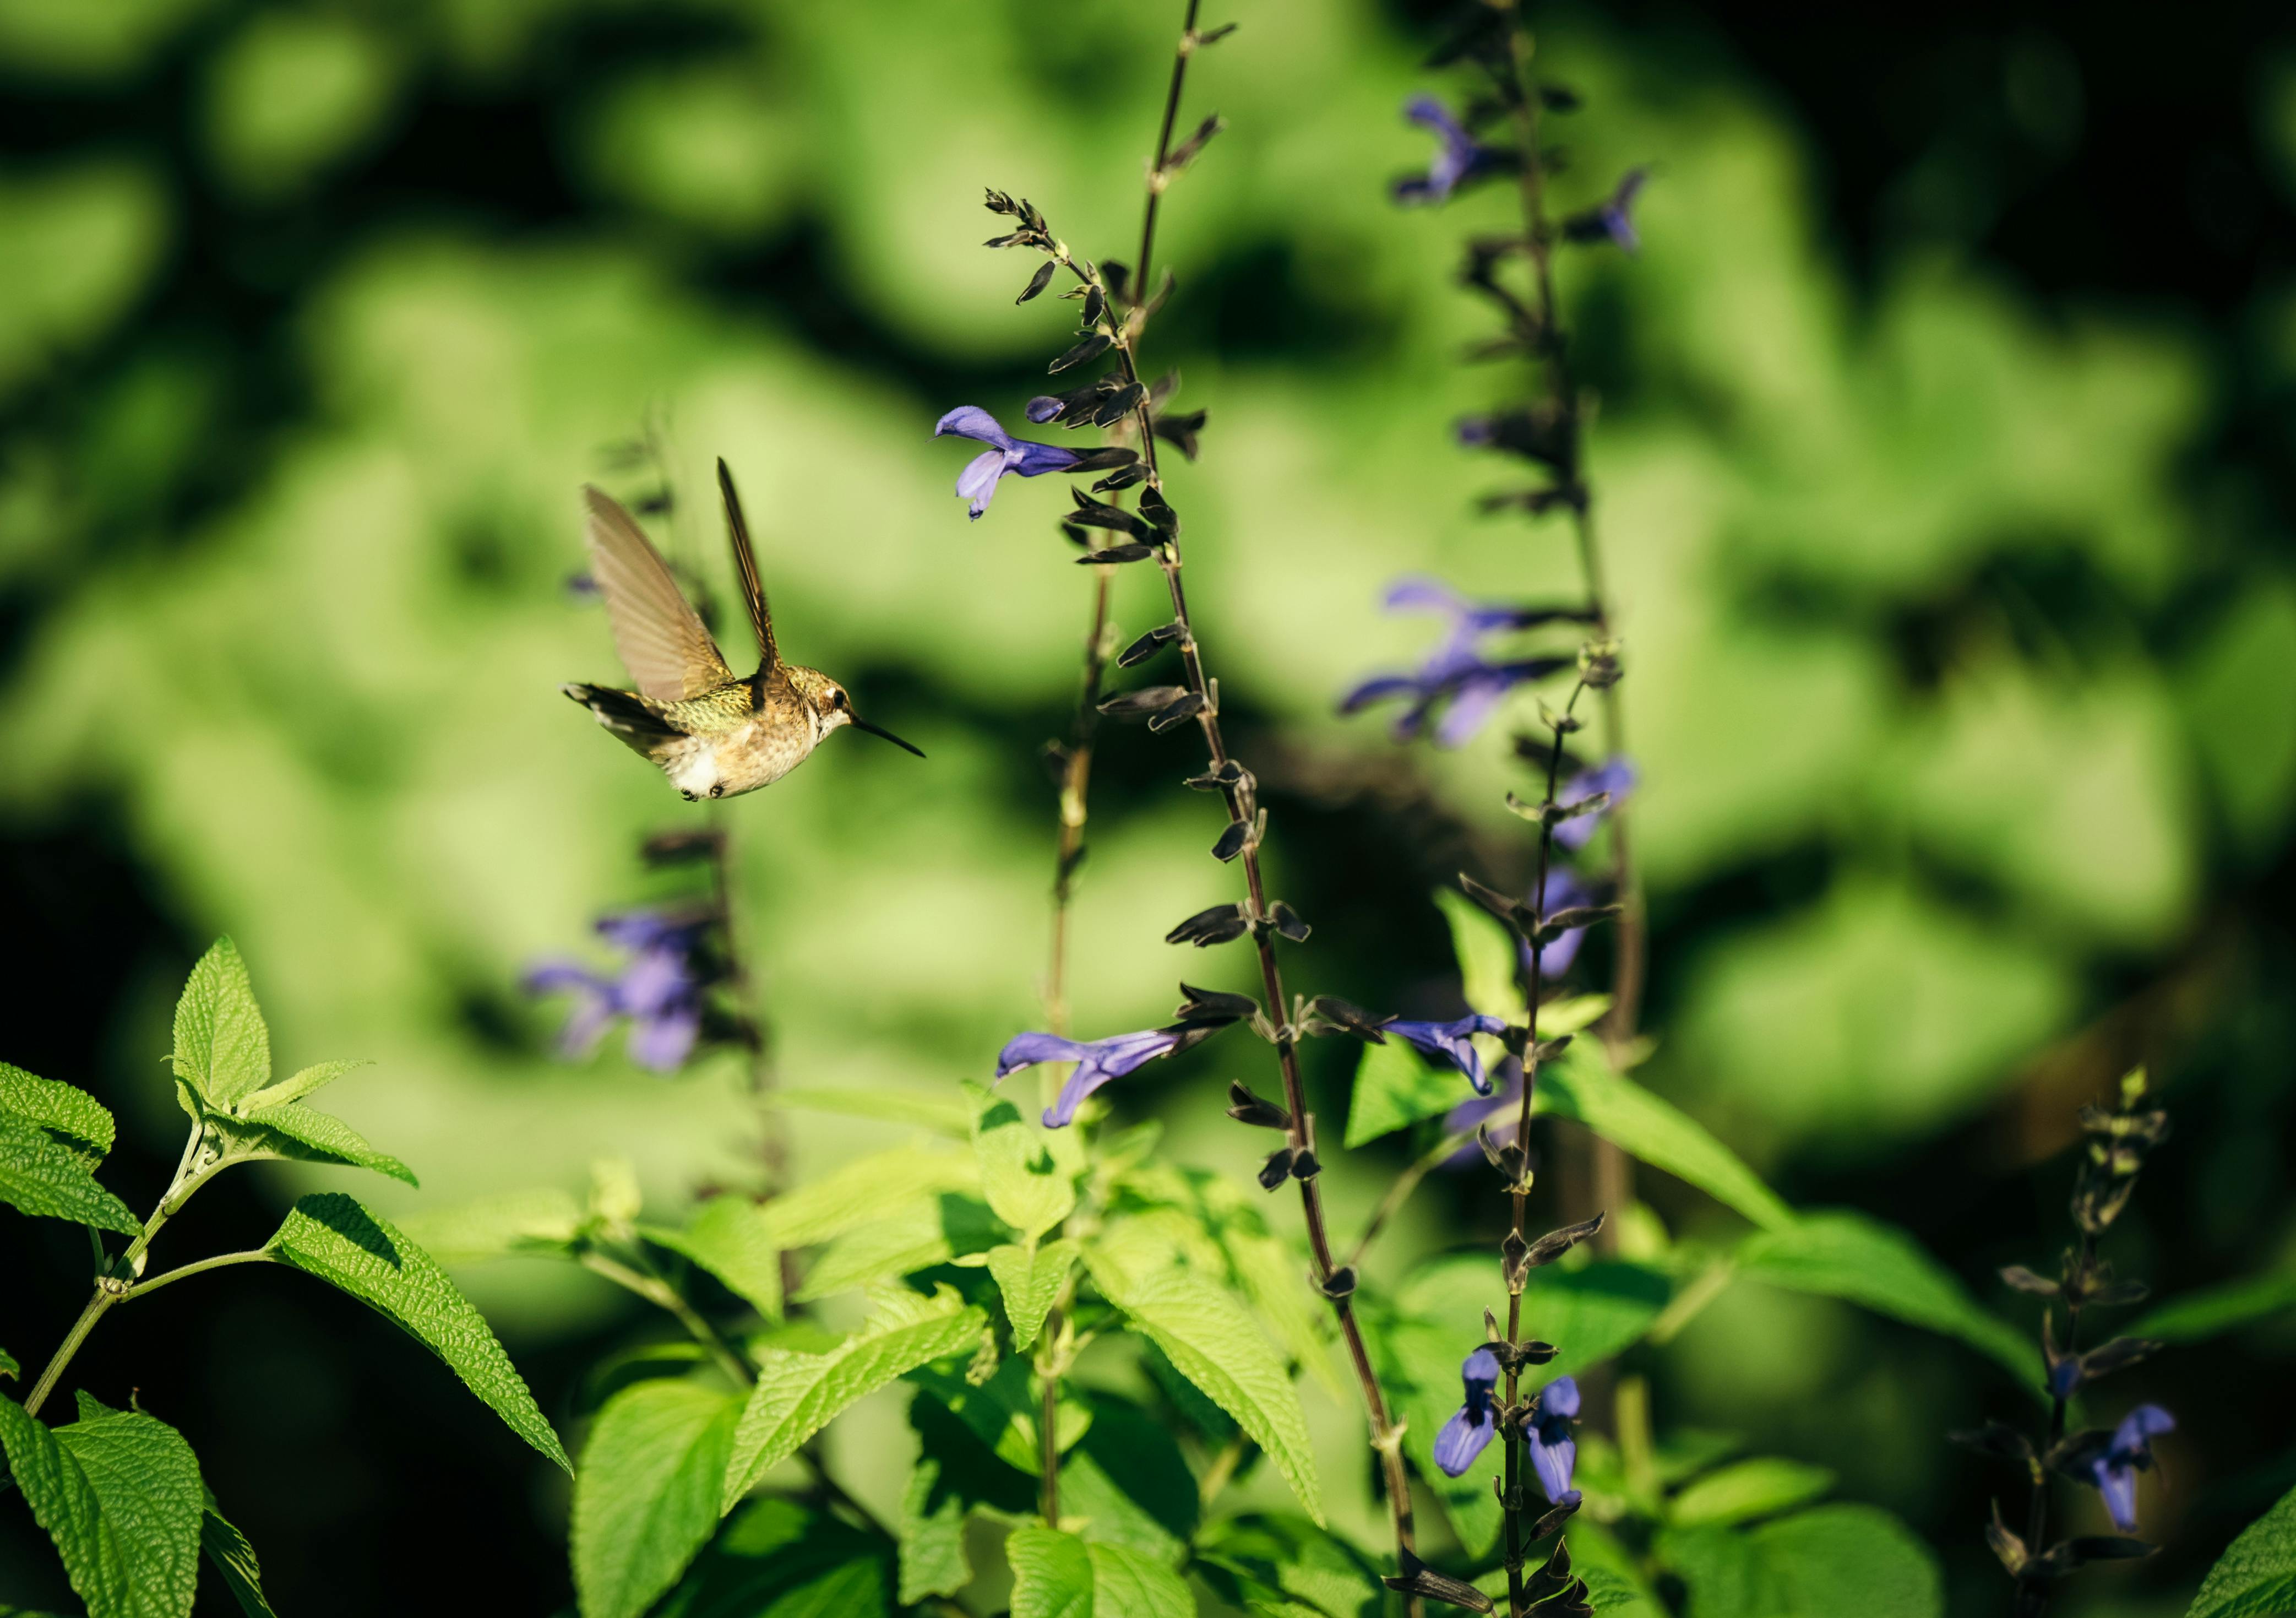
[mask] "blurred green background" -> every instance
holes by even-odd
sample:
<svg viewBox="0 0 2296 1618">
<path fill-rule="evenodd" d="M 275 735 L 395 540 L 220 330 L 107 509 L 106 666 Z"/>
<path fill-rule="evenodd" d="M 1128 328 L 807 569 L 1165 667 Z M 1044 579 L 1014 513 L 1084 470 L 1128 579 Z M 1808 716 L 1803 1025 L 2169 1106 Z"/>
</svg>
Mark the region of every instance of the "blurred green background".
<svg viewBox="0 0 2296 1618">
<path fill-rule="evenodd" d="M 0 1056 L 98 1089 L 123 1113 L 131 1201 L 163 1185 L 177 1120 L 156 1062 L 181 973 L 211 935 L 245 951 L 289 1065 L 364 1055 L 340 1110 L 424 1178 L 394 1213 L 536 1184 L 578 1185 L 591 1159 L 626 1154 L 670 1206 L 746 1168 L 758 1129 L 729 1056 L 665 1082 L 620 1055 L 569 1066 L 549 1054 L 555 1010 L 521 1000 L 533 957 L 584 949 L 595 914 L 655 892 L 633 853 L 706 812 L 679 802 L 556 692 L 619 671 L 602 618 L 563 588 L 581 563 L 574 488 L 592 477 L 636 500 L 661 481 L 613 452 L 650 431 L 678 501 L 672 548 L 715 579 L 724 571 L 707 467 L 722 454 L 742 480 L 792 657 L 821 666 L 931 756 L 922 766 L 865 737 L 722 808 L 791 1083 L 946 1090 L 1040 1014 L 1052 791 L 1035 758 L 1065 725 L 1086 605 L 1047 483 L 1011 482 L 969 526 L 949 487 L 966 453 L 928 436 L 942 410 L 977 402 L 1006 417 L 1063 343 L 1068 305 L 1015 309 L 1026 264 L 984 251 L 983 184 L 1036 200 L 1079 251 L 1128 256 L 1174 9 L 1140 0 L 0 0 L 0 899 L 18 957 L 0 985 Z M 2183 1132 L 2143 1195 L 2124 1264 L 2173 1291 L 2296 1259 L 2287 1166 L 2292 812 L 2296 812 L 2296 42 L 2283 21 L 2236 9 L 2122 28 L 2035 5 L 1792 21 L 1783 9 L 1640 4 L 1558 10 L 1542 42 L 1553 73 L 1587 96 L 1570 127 L 1566 201 L 1646 161 L 1645 252 L 1571 259 L 1570 312 L 1600 395 L 1593 468 L 1632 673 L 1626 689 L 1655 925 L 1652 1080 L 1799 1198 L 1903 1220 L 2007 1312 L 1988 1267 L 2047 1261 L 2059 1240 L 2072 1111 L 2149 1059 Z M 1496 743 L 1453 754 L 1399 751 L 1332 696 L 1372 665 L 1409 658 L 1431 627 L 1375 601 L 1407 571 L 1434 571 L 1475 593 L 1571 587 L 1562 532 L 1473 514 L 1504 471 L 1452 444 L 1447 424 L 1521 380 L 1461 362 L 1486 332 L 1451 274 L 1462 234 L 1505 224 L 1505 199 L 1403 213 L 1385 183 L 1426 160 L 1398 111 L 1437 32 L 1403 0 L 1256 0 L 1201 62 L 1189 104 L 1233 127 L 1172 195 L 1160 253 L 1180 293 L 1149 342 L 1211 415 L 1202 462 L 1176 472 L 1188 575 L 1234 737 L 1268 787 L 1278 884 L 1318 925 L 1300 986 L 1440 1013 L 1456 999 L 1427 891 L 1462 865 L 1517 874 L 1526 853 Z M 562 1497 L 413 1346 L 291 1277 L 238 1274 L 122 1318 L 82 1358 L 107 1398 L 139 1385 L 261 1548 L 282 1610 L 404 1611 L 426 1567 L 474 1564 L 473 1607 L 545 1613 L 562 1605 Z M 1844 1491 L 1904 1513 L 1942 1545 L 1957 1611 L 1986 1580 L 1977 1527 L 1992 1478 L 1939 1438 L 2015 1407 L 1999 1376 L 1956 1351 L 1808 1300 L 1740 1286 L 1655 1362 L 1660 1420 L 1731 1427 L 1841 1473 Z M 1201 857 L 1217 825 L 1178 779 L 1189 751 L 1111 731 L 1095 797 L 1077 942 L 1076 1021 L 1086 1034 L 1164 1014 L 1178 972 L 1234 974 L 1227 955 L 1182 957 L 1158 940 L 1233 876 Z M 2169 1614 L 2234 1525 L 2295 1479 L 2283 1327 L 2169 1359 L 2131 1379 L 2185 1419 L 2169 1452 L 2171 1553 L 2068 1612 Z M 562 1422 L 584 1367 L 632 1326 L 587 1278 L 512 1264 L 465 1277 Z M 1239 1166 L 1220 1047 L 1121 1093 L 1193 1162 Z M 77 1304 L 83 1260 L 52 1232 L 0 1215 L 33 1259 L 0 1341 L 43 1356 Z M 195 1241 L 259 1240 L 298 1184 L 289 1172 L 203 1200 Z M 1438 1187 L 1386 1262 L 1480 1241 L 1496 1211 Z M 0 1600 L 59 1598 L 20 1508 L 0 1512 Z M 898 1491 L 898 1417 L 870 1418 L 842 1449 L 866 1498 Z M 801 1119 L 800 1165 L 830 1165 L 885 1138 L 849 1122 Z M 1160 620 L 1152 579 L 1119 594 L 1128 634 Z M 1382 1157 L 1338 1170 L 1334 1195 L 1374 1195 Z M 1717 1217 L 1662 1185 L 1652 1200 L 1681 1228 Z"/>
</svg>

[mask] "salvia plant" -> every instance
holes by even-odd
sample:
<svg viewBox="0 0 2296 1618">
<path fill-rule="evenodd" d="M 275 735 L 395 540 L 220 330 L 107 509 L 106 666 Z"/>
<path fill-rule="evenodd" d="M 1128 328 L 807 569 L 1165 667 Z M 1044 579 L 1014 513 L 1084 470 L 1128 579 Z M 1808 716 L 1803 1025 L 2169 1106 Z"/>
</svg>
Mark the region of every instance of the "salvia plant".
<svg viewBox="0 0 2296 1618">
<path fill-rule="evenodd" d="M 585 1191 L 543 1186 L 391 1224 L 338 1192 L 302 1196 L 268 1244 L 146 1273 L 153 1243 L 216 1174 L 265 1159 L 412 1175 L 305 1098 L 354 1064 L 327 1062 L 278 1081 L 246 968 L 227 940 L 199 963 L 176 1013 L 172 1069 L 191 1134 L 169 1188 L 141 1221 L 95 1179 L 114 1124 L 86 1092 L 0 1066 L 0 1201 L 89 1228 L 94 1294 L 20 1402 L 0 1398 L 7 1468 L 94 1618 L 188 1614 L 202 1555 L 248 1614 L 269 1614 L 254 1552 L 206 1492 L 189 1445 L 157 1415 L 76 1388 L 76 1420 L 46 1415 L 88 1333 L 152 1289 L 242 1263 L 288 1264 L 353 1294 L 423 1342 L 525 1441 L 565 1466 L 557 1434 L 442 1265 L 521 1254 L 579 1266 L 646 1303 L 656 1324 L 593 1370 L 563 1413 L 582 1433 L 570 1509 L 571 1575 L 581 1618 L 935 1613 L 1038 1618 L 1353 1617 L 1443 1607 L 1561 1618 L 1599 1612 L 1742 1618 L 1943 1614 L 1938 1559 L 1886 1511 L 1838 1499 L 1823 1468 L 1664 1423 L 1643 1362 L 1740 1277 L 1849 1303 L 1950 1340 L 2000 1367 L 2021 1408 L 1959 1437 L 2024 1474 L 1982 1533 L 2013 1580 L 2001 1610 L 2035 1615 L 2084 1564 L 2142 1555 L 2139 1494 L 2172 1418 L 2152 1403 L 2105 1409 L 2096 1384 L 2158 1346 L 2240 1322 L 2239 1302 L 2196 1297 L 2098 1341 L 2091 1311 L 2138 1301 L 2103 1250 L 2168 1121 L 2134 1073 L 2112 1106 L 2087 1110 L 2070 1248 L 2054 1278 L 2012 1266 L 2004 1279 L 2044 1302 L 2037 1348 L 1903 1232 L 1851 1211 L 1795 1209 L 1702 1126 L 1639 1081 L 1646 929 L 1630 831 L 1639 779 L 1622 729 L 1630 653 L 1606 581 L 1588 451 L 1595 414 L 1568 338 L 1566 292 L 1582 264 L 1630 272 L 1647 173 L 1570 175 L 1549 131 L 1581 98 L 1546 74 L 1515 4 L 1472 5 L 1402 119 L 1432 150 L 1390 189 L 1408 229 L 1473 189 L 1509 190 L 1511 225 L 1467 241 L 1460 281 L 1496 318 L 1479 353 L 1513 390 L 1455 432 L 1521 475 L 1483 505 L 1575 553 L 1577 587 L 1559 600 L 1409 577 L 1384 604 L 1435 620 L 1439 638 L 1415 669 L 1365 674 L 1340 706 L 1390 711 L 1400 743 L 1506 748 L 1522 769 L 1517 852 L 1431 895 L 1453 944 L 1456 994 L 1390 1012 L 1308 992 L 1310 924 L 1276 889 L 1269 806 L 1224 728 L 1220 682 L 1185 589 L 1187 464 L 1218 442 L 1154 342 L 1178 278 L 1157 259 L 1159 218 L 1224 128 L 1187 104 L 1191 66 L 1234 29 L 1185 0 L 1128 258 L 1086 251 L 1021 184 L 984 197 L 1024 305 L 1054 295 L 1075 309 L 1035 397 L 951 402 L 932 431 L 978 445 L 955 480 L 968 521 L 1013 521 L 1064 477 L 1044 563 L 1081 565 L 1082 656 L 1074 719 L 1048 754 L 1057 785 L 1044 1014 L 943 1092 L 832 1091 L 785 1084 L 772 1061 L 758 945 L 736 924 L 729 829 L 737 807 L 643 843 L 651 900 L 601 919 L 593 948 L 531 965 L 524 987 L 562 1006 L 568 1055 L 619 1039 L 636 1065 L 676 1073 L 715 1048 L 738 1053 L 758 1105 L 755 1171 L 677 1210 L 650 1209 L 628 1165 L 602 1156 Z M 1180 984 L 1174 1013 L 1147 1029 L 1073 1027 L 1071 936 L 1103 720 L 1135 721 L 1204 803 L 1207 851 L 1233 873 L 1232 898 L 1169 924 L 1168 944 L 1242 955 L 1250 993 Z M 730 476 L 721 490 L 765 663 L 737 681 L 635 518 L 594 492 L 609 610 L 635 578 L 710 686 L 685 692 L 671 658 L 627 694 L 572 688 L 618 735 L 650 757 L 766 709 L 783 677 L 814 706 L 804 748 L 855 716 L 834 681 L 781 664 Z M 1151 1084 L 1174 1057 L 1215 1039 L 1230 1066 L 1227 1117 L 1268 1143 L 1255 1186 L 1172 1162 L 1153 1125 L 1114 1126 L 1107 1086 Z M 2204 1618 L 2296 1604 L 2296 1504 L 2284 1501 L 2226 1553 L 2192 1610 Z M 899 1385 L 915 1456 L 896 1509 L 860 1499 L 824 1438 L 864 1399 Z M 1398 1277 L 1370 1262 L 1408 1202 L 1439 1174 L 1472 1175 L 1470 1228 Z M 870 1118 L 903 1137 L 821 1178 L 791 1178 L 783 1123 L 792 1107 Z M 1369 1513 L 1327 1508 L 1301 1384 L 1359 1414 Z M 1400 1138 L 1402 1168 L 1360 1207 L 1326 1195 L 1326 1162 Z M 1337 1039 L 1353 1067 L 1341 1129 L 1319 1126 L 1301 1058 L 1311 1039 Z M 1636 1163 L 1710 1200 L 1710 1215 L 1677 1233 L 1634 1193 Z M 1157 604 L 1144 627 L 1119 627 L 1128 579 Z M 667 480 L 636 504 L 646 519 L 676 510 Z"/>
</svg>

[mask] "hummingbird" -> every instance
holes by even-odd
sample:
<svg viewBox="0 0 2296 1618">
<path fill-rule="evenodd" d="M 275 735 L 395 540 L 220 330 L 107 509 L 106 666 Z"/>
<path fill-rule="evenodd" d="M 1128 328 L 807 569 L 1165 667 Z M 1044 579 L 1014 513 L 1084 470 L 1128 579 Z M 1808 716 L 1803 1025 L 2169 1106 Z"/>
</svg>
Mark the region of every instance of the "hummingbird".
<svg viewBox="0 0 2296 1618">
<path fill-rule="evenodd" d="M 819 670 L 784 662 L 777 649 L 771 613 L 733 479 L 722 457 L 716 464 L 733 554 L 761 659 L 753 676 L 736 677 L 660 554 L 623 505 L 594 486 L 585 485 L 586 543 L 618 652 L 639 687 L 636 692 L 580 683 L 562 686 L 564 695 L 586 707 L 610 733 L 659 768 L 686 801 L 736 795 L 771 784 L 801 764 L 829 733 L 846 725 L 880 736 L 922 758 L 921 749 L 856 715 L 848 691 Z"/>
</svg>

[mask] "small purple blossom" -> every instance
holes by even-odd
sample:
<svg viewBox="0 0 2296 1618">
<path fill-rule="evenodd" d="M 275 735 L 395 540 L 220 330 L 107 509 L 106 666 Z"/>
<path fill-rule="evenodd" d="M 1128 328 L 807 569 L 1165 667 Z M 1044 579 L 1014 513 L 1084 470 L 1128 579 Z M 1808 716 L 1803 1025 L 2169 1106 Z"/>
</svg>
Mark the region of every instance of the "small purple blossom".
<svg viewBox="0 0 2296 1618">
<path fill-rule="evenodd" d="M 1506 1024 L 1499 1018 L 1475 1013 L 1452 1022 L 1397 1021 L 1383 1025 L 1383 1033 L 1403 1039 L 1423 1052 L 1447 1063 L 1465 1074 L 1477 1094 L 1488 1096 L 1493 1089 L 1485 1072 L 1481 1055 L 1472 1043 L 1473 1035 L 1497 1035 Z"/>
<path fill-rule="evenodd" d="M 1537 1413 L 1525 1430 L 1531 1464 L 1549 1503 L 1559 1506 L 1578 1500 L 1581 1493 L 1571 1486 L 1577 1450 L 1571 1425 L 1580 1409 L 1580 1393 L 1574 1379 L 1567 1376 L 1555 1378 L 1540 1393 Z"/>
<path fill-rule="evenodd" d="M 1496 1419 L 1492 1395 L 1501 1371 L 1499 1362 L 1488 1347 L 1478 1347 L 1463 1362 L 1464 1406 L 1443 1425 L 1433 1443 L 1435 1464 L 1447 1475 L 1455 1478 L 1464 1474 L 1496 1432 Z"/>
<path fill-rule="evenodd" d="M 1078 1064 L 1053 1104 L 1042 1115 L 1046 1127 L 1062 1128 L 1070 1123 L 1083 1101 L 1108 1081 L 1128 1075 L 1152 1059 L 1172 1054 L 1192 1032 L 1181 1025 L 1107 1037 L 1095 1041 L 1078 1041 L 1045 1032 L 1025 1032 L 1016 1036 L 1000 1051 L 995 1077 L 1000 1081 L 1017 1070 L 1046 1062 L 1066 1061 Z"/>
<path fill-rule="evenodd" d="M 2123 1533 L 2132 1532 L 2136 1525 L 2136 1474 L 2153 1466 L 2151 1439 L 2175 1430 L 2175 1419 L 2162 1408 L 2149 1403 L 2136 1406 L 2118 1425 L 2106 1452 L 2090 1462 L 2091 1481 L 2099 1491 L 2114 1524 Z"/>
<path fill-rule="evenodd" d="M 969 500 L 969 516 L 975 521 L 985 513 L 1001 477 L 1012 472 L 1026 478 L 1071 468 L 1082 458 L 1081 454 L 1062 448 L 1012 438 L 988 412 L 975 406 L 964 406 L 947 412 L 936 424 L 935 436 L 954 435 L 968 438 L 993 447 L 966 464 L 955 484 L 955 494 Z"/>
<path fill-rule="evenodd" d="M 578 998 L 559 1039 L 562 1055 L 578 1058 L 594 1049 L 615 1018 L 629 1019 L 627 1051 L 632 1061 L 658 1072 L 674 1072 L 688 1058 L 700 1035 L 704 981 L 697 957 L 709 927 L 707 919 L 673 916 L 648 909 L 603 917 L 595 925 L 601 936 L 630 954 L 619 974 L 607 977 L 568 959 L 538 963 L 525 974 L 522 986 L 530 996 L 572 990 Z"/>
<path fill-rule="evenodd" d="M 1623 755 L 1614 755 L 1595 768 L 1580 773 L 1557 794 L 1557 801 L 1568 807 L 1603 792 L 1610 794 L 1609 802 L 1601 809 L 1559 823 L 1553 828 L 1555 842 L 1574 851 L 1586 846 L 1603 819 L 1631 795 L 1639 779 L 1633 761 Z"/>
<path fill-rule="evenodd" d="M 1403 696 L 1410 704 L 1394 725 L 1398 741 L 1409 741 L 1417 735 L 1439 702 L 1449 704 L 1436 731 L 1439 743 L 1455 747 L 1472 738 L 1492 716 L 1503 696 L 1516 686 L 1540 678 L 1563 666 L 1558 659 L 1536 659 L 1494 662 L 1484 658 L 1475 645 L 1481 636 L 1524 623 L 1524 610 L 1506 604 L 1470 601 L 1438 580 L 1416 578 L 1401 580 L 1390 588 L 1382 604 L 1386 611 L 1434 610 L 1451 620 L 1448 635 L 1413 674 L 1376 676 L 1357 685 L 1342 697 L 1338 711 L 1347 715 L 1378 702 Z"/>
<path fill-rule="evenodd" d="M 1426 174 L 1398 180 L 1392 188 L 1392 195 L 1398 202 L 1444 202 L 1465 178 L 1499 167 L 1505 155 L 1479 143 L 1437 98 L 1423 94 L 1412 99 L 1403 110 L 1406 120 L 1431 131 L 1437 136 L 1438 146 Z"/>
<path fill-rule="evenodd" d="M 1641 241 L 1631 218 L 1632 209 L 1649 175 L 1646 168 L 1637 167 L 1626 171 L 1606 201 L 1564 222 L 1564 233 L 1570 241 L 1587 243 L 1608 241 L 1631 255 L 1638 251 Z"/>
</svg>

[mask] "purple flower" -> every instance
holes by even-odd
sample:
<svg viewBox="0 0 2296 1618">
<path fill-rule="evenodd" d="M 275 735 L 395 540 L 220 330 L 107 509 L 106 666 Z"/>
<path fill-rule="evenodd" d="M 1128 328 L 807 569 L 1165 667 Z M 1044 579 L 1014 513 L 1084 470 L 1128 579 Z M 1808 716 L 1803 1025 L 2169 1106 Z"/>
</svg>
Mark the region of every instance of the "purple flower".
<svg viewBox="0 0 2296 1618">
<path fill-rule="evenodd" d="M 1461 1409 L 1447 1421 L 1434 1440 L 1433 1455 L 1437 1465 L 1448 1477 L 1463 1475 L 1496 1432 L 1496 1421 L 1492 1395 L 1501 1370 L 1498 1360 L 1488 1347 L 1480 1347 L 1466 1357 L 1462 1366 L 1464 1401 Z"/>
<path fill-rule="evenodd" d="M 1472 1014 L 1452 1022 L 1397 1021 L 1383 1025 L 1383 1033 L 1402 1039 L 1424 1053 L 1448 1063 L 1465 1074 L 1478 1095 L 1489 1096 L 1493 1089 L 1484 1069 L 1481 1055 L 1472 1043 L 1473 1035 L 1496 1035 L 1506 1026 L 1499 1017 Z"/>
<path fill-rule="evenodd" d="M 1603 792 L 1610 793 L 1610 801 L 1603 808 L 1556 824 L 1554 833 L 1556 842 L 1574 851 L 1584 847 L 1592 839 L 1601 821 L 1633 793 L 1639 777 L 1631 759 L 1616 754 L 1596 768 L 1581 773 L 1562 789 L 1556 800 L 1566 805 L 1575 804 Z"/>
<path fill-rule="evenodd" d="M 1571 1433 L 1571 1422 L 1580 1410 L 1580 1394 L 1574 1379 L 1567 1376 L 1555 1378 L 1540 1393 L 1537 1412 L 1525 1432 L 1532 1465 L 1543 1491 L 1551 1504 L 1558 1506 L 1577 1501 L 1581 1494 L 1571 1486 L 1576 1458 L 1576 1444 Z"/>
<path fill-rule="evenodd" d="M 1054 1103 L 1043 1114 L 1043 1122 L 1051 1129 L 1070 1125 L 1084 1099 L 1110 1080 L 1128 1075 L 1145 1063 L 1178 1049 L 1194 1031 L 1180 1025 L 1160 1029 L 1111 1036 L 1095 1041 L 1078 1041 L 1045 1032 L 1025 1032 L 1012 1039 L 999 1054 L 996 1075 L 999 1081 L 1019 1069 L 1046 1062 L 1069 1061 L 1078 1064 Z"/>
<path fill-rule="evenodd" d="M 2099 1490 L 2115 1526 L 2124 1533 L 2132 1532 L 2136 1525 L 2136 1496 L 2137 1474 L 2153 1466 L 2151 1439 L 2174 1430 L 2175 1419 L 2161 1407 L 2147 1403 L 2134 1408 L 2119 1425 L 2104 1454 L 2089 1462 L 2092 1482 Z"/>
<path fill-rule="evenodd" d="M 1439 144 L 1425 177 L 1410 177 L 1395 183 L 1391 192 L 1397 201 L 1433 203 L 1446 201 L 1461 182 L 1473 175 L 1488 171 L 1500 165 L 1505 154 L 1479 144 L 1439 100 L 1423 94 L 1407 103 L 1404 110 L 1406 119 L 1434 133 Z"/>
<path fill-rule="evenodd" d="M 989 414 L 978 407 L 965 406 L 949 411 L 936 424 L 935 436 L 955 434 L 993 446 L 967 464 L 955 483 L 955 494 L 970 501 L 969 516 L 976 521 L 986 511 L 999 480 L 1008 472 L 1028 477 L 1071 468 L 1083 457 L 1079 453 L 1058 447 L 1013 439 Z"/>
<path fill-rule="evenodd" d="M 575 1058 L 594 1049 L 614 1018 L 628 1018 L 631 1027 L 627 1050 L 634 1062 L 656 1072 L 671 1072 L 684 1064 L 696 1043 L 701 1025 L 703 980 L 697 957 L 709 925 L 707 920 L 641 910 L 601 918 L 595 927 L 603 938 L 630 953 L 630 959 L 617 976 L 603 976 L 571 961 L 545 961 L 529 970 L 522 981 L 526 993 L 538 995 L 572 990 L 578 999 L 559 1039 L 562 1054 Z"/>
<path fill-rule="evenodd" d="M 1564 234 L 1571 242 L 1597 242 L 1607 240 L 1630 254 L 1638 251 L 1640 241 L 1631 218 L 1632 208 L 1649 175 L 1647 169 L 1639 166 L 1627 171 L 1604 203 L 1564 221 Z"/>
<path fill-rule="evenodd" d="M 1594 893 L 1570 868 L 1557 866 L 1548 871 L 1542 910 L 1546 916 L 1593 902 Z M 1568 972 L 1585 939 L 1586 927 L 1570 929 L 1546 941 L 1538 956 L 1541 979 L 1558 979 Z M 1529 944 L 1517 941 L 1523 971 L 1529 972 L 1532 957 Z M 1528 896 L 1536 903 L 1538 898 L 1535 890 Z"/>
<path fill-rule="evenodd" d="M 1407 697 L 1411 704 L 1395 723 L 1396 738 L 1406 742 L 1419 734 L 1435 706 L 1447 701 L 1448 709 L 1436 731 L 1442 745 L 1456 746 L 1472 738 L 1488 721 L 1508 690 L 1566 667 L 1565 660 L 1549 658 L 1493 662 L 1480 655 L 1475 644 L 1482 635 L 1523 624 L 1527 616 L 1523 609 L 1505 604 L 1471 602 L 1439 581 L 1428 579 L 1406 579 L 1391 587 L 1382 604 L 1389 612 L 1432 609 L 1450 618 L 1449 635 L 1413 674 L 1373 677 L 1343 695 L 1338 710 L 1344 715 L 1389 698 Z"/>
</svg>

